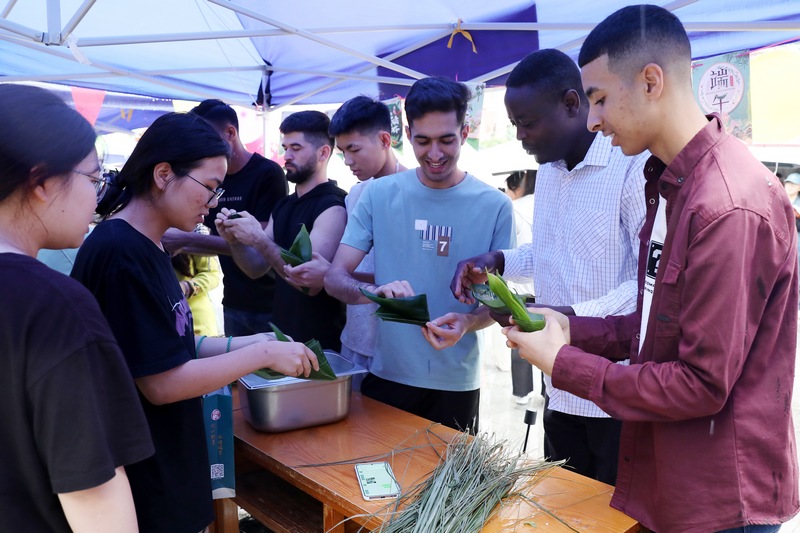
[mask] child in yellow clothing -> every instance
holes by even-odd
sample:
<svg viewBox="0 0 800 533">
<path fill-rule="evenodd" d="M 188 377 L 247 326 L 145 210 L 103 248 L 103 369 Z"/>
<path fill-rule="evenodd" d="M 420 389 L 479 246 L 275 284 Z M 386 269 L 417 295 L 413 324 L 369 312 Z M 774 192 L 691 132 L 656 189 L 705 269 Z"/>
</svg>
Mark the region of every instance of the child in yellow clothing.
<svg viewBox="0 0 800 533">
<path fill-rule="evenodd" d="M 217 257 L 186 254 L 182 253 L 172 257 L 172 264 L 184 295 L 190 307 L 193 317 L 195 335 L 217 336 L 219 334 L 217 324 L 216 314 L 208 292 L 219 286 L 220 280 L 220 267 Z"/>
</svg>

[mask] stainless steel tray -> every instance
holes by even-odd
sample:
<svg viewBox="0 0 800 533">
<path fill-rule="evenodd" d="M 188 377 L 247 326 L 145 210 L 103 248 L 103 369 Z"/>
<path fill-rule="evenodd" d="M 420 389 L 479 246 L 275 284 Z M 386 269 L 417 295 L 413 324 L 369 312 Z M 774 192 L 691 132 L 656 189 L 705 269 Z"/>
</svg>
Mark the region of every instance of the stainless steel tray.
<svg viewBox="0 0 800 533">
<path fill-rule="evenodd" d="M 348 361 L 335 352 L 326 350 L 325 354 L 338 378 L 331 381 L 310 380 L 292 377 L 270 380 L 251 374 L 241 377 L 238 382 L 244 387 L 240 394 L 241 406 L 246 419 L 256 430 L 275 433 L 335 422 L 345 418 L 349 412 L 352 376 L 368 372 Z"/>
</svg>

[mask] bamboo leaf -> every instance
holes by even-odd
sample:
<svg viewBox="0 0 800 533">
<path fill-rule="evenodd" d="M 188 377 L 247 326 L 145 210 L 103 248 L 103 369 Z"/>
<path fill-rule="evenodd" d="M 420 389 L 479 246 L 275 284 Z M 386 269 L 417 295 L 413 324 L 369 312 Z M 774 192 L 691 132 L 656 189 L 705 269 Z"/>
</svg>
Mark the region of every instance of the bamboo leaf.
<svg viewBox="0 0 800 533">
<path fill-rule="evenodd" d="M 501 276 L 487 272 L 488 280 L 488 286 L 492 293 L 507 307 L 515 322 L 522 331 L 529 332 L 537 331 L 543 329 L 545 325 L 544 317 L 540 314 L 528 312 L 521 297 L 510 290 L 505 281 Z"/>
<path fill-rule="evenodd" d="M 311 260 L 312 256 L 312 247 L 309 233 L 306 228 L 305 224 L 302 224 L 300 230 L 294 240 L 289 250 L 281 248 L 281 256 L 284 261 L 292 266 L 297 266 Z"/>
<path fill-rule="evenodd" d="M 336 380 L 336 375 L 325 355 L 321 345 L 317 339 L 311 339 L 304 344 L 314 352 L 317 357 L 320 369 L 318 370 L 312 370 L 308 378 L 299 378 L 301 379 L 324 380 Z M 287 376 L 272 369 L 265 368 L 254 372 L 257 375 L 265 379 L 280 379 Z M 277 340 L 281 342 L 290 342 L 290 340 L 276 325 L 270 322 L 270 326 L 275 335 Z"/>
<path fill-rule="evenodd" d="M 424 326 L 430 321 L 430 316 L 427 303 L 427 297 L 425 294 L 401 298 L 390 298 L 382 297 L 360 288 L 361 293 L 366 297 L 380 306 L 374 314 L 383 320 Z"/>
<path fill-rule="evenodd" d="M 309 234 L 304 223 L 302 224 L 300 230 L 294 240 L 289 250 L 280 247 L 280 255 L 282 260 L 293 267 L 298 266 L 311 260 L 312 258 L 312 246 Z M 308 287 L 302 287 L 302 291 L 306 294 L 310 293 Z"/>
<path fill-rule="evenodd" d="M 495 295 L 487 284 L 473 284 L 471 288 L 472 294 L 476 300 L 498 313 L 507 314 L 511 314 L 510 310 L 503 302 L 500 298 Z"/>
</svg>

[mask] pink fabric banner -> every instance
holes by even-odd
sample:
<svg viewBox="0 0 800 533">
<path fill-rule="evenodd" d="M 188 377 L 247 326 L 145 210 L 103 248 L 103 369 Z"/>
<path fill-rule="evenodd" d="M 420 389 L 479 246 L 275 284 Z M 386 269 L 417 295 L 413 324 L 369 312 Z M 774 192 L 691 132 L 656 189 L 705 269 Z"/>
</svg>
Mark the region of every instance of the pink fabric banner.
<svg viewBox="0 0 800 533">
<path fill-rule="evenodd" d="M 71 90 L 76 110 L 94 126 L 101 109 L 105 97 L 106 91 L 100 90 L 76 87 L 72 87 Z"/>
</svg>

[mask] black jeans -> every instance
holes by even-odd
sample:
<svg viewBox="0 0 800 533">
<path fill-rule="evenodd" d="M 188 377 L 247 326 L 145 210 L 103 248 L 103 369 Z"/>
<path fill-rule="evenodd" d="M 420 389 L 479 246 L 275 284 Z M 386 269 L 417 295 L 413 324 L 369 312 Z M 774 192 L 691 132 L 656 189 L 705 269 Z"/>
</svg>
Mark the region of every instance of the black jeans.
<svg viewBox="0 0 800 533">
<path fill-rule="evenodd" d="M 223 308 L 224 327 L 225 335 L 236 337 L 268 332 L 272 331 L 269 324 L 272 319 L 272 313 L 264 313 L 245 311 L 228 308 Z"/>
<path fill-rule="evenodd" d="M 547 460 L 567 460 L 566 465 L 583 475 L 614 486 L 616 480 L 621 426 L 621 422 L 608 418 L 584 417 L 562 413 L 545 408 L 544 417 L 545 436 L 544 441 L 544 453 Z"/>
<path fill-rule="evenodd" d="M 520 356 L 518 349 L 511 349 L 511 366 L 512 388 L 512 395 L 519 397 L 523 397 L 534 391 L 533 378 L 533 369 L 532 365 Z"/>
<path fill-rule="evenodd" d="M 475 434 L 478 428 L 479 418 L 480 388 L 470 391 L 447 391 L 421 388 L 386 380 L 370 373 L 364 379 L 361 385 L 361 391 L 363 395 L 384 403 L 449 427 L 462 431 L 468 429 L 470 433 Z"/>
</svg>

